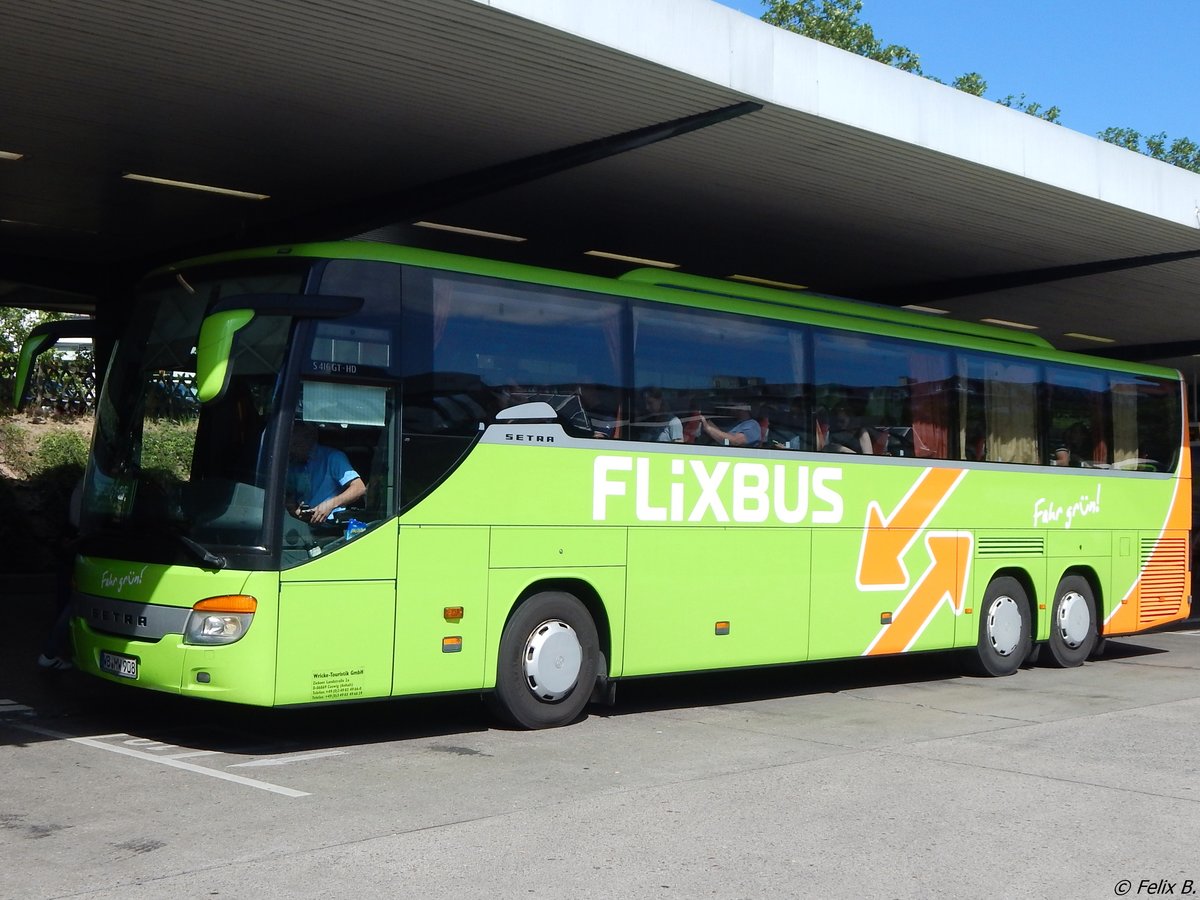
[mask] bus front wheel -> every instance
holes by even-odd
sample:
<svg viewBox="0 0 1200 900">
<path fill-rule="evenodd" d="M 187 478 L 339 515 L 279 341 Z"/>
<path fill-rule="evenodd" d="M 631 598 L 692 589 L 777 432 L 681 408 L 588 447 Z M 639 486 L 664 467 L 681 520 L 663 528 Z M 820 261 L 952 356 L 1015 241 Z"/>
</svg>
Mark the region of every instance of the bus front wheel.
<svg viewBox="0 0 1200 900">
<path fill-rule="evenodd" d="M 1062 668 L 1079 666 L 1091 655 L 1096 645 L 1098 632 L 1096 625 L 1095 601 L 1090 584 L 1082 576 L 1072 575 L 1063 578 L 1057 587 L 1051 615 L 1050 634 L 1046 644 L 1047 656 L 1043 659 L 1051 665 Z"/>
<path fill-rule="evenodd" d="M 1031 650 L 1031 616 L 1028 597 L 1022 585 L 1014 578 L 1005 576 L 993 579 L 986 590 L 980 611 L 979 631 L 977 644 L 969 659 L 971 669 L 978 674 L 988 676 L 1004 676 L 1017 672 Z"/>
<path fill-rule="evenodd" d="M 597 630 L 588 610 L 579 599 L 565 592 L 550 591 L 533 595 L 518 607 L 503 630 L 500 641 L 495 692 L 489 696 L 489 704 L 500 717 L 522 728 L 535 729 L 561 726 L 572 722 L 580 715 L 590 698 L 598 667 L 599 652 Z"/>
</svg>

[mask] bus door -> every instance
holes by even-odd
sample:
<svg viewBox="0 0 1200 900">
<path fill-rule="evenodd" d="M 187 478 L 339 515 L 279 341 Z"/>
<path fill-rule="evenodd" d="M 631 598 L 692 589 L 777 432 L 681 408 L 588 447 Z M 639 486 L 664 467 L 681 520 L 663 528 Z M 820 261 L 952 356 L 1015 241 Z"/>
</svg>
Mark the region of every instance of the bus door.
<svg viewBox="0 0 1200 900">
<path fill-rule="evenodd" d="M 390 696 L 392 688 L 396 621 L 396 464 L 399 460 L 395 388 L 382 376 L 387 365 L 387 332 L 338 323 L 319 323 L 311 359 L 302 374 L 284 475 L 277 685 L 277 704 Z M 363 488 L 325 516 L 316 508 L 330 496 L 337 497 L 358 479 Z"/>
</svg>

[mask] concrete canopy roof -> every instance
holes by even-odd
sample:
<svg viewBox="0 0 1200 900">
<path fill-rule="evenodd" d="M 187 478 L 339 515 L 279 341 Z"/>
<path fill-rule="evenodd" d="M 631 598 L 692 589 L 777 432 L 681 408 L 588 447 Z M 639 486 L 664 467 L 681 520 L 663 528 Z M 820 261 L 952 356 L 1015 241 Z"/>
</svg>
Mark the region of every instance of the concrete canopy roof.
<svg viewBox="0 0 1200 900">
<path fill-rule="evenodd" d="M 754 275 L 851 297 L 933 305 L 964 319 L 996 318 L 1026 323 L 1060 347 L 1090 351 L 1102 346 L 1066 332 L 1112 337 L 1123 347 L 1195 340 L 1200 353 L 1200 258 L 976 294 L 936 286 L 950 280 L 1200 249 L 1200 176 L 765 25 L 706 0 L 576 2 L 572 0 L 133 0 L 24 0 L 6 11 L 0 37 L 0 149 L 25 155 L 0 164 L 0 304 L 87 308 L 96 297 L 113 298 L 145 268 L 203 249 L 244 246 L 266 233 L 312 238 L 296 217 L 386 194 L 393 199 L 431 182 L 752 99 L 763 109 L 705 128 L 515 186 L 398 206 L 396 225 L 374 235 L 483 256 L 616 274 L 629 266 L 582 255 L 596 249 L 679 263 L 686 272 Z M 269 194 L 267 200 L 246 200 L 129 181 L 130 172 Z M 451 235 L 411 226 L 418 219 L 525 237 L 521 244 Z"/>
</svg>

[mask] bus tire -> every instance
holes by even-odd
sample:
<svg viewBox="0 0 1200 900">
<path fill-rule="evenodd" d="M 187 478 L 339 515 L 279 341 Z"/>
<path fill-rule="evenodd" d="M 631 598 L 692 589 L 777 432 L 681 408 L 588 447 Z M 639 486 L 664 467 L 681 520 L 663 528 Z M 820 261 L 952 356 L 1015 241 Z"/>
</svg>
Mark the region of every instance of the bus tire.
<svg viewBox="0 0 1200 900">
<path fill-rule="evenodd" d="M 500 640 L 495 691 L 489 697 L 489 706 L 503 719 L 521 728 L 538 729 L 566 725 L 577 719 L 589 701 L 598 669 L 599 650 L 597 630 L 588 610 L 578 598 L 565 592 L 547 591 L 531 596 L 518 607 L 505 626 Z"/>
<path fill-rule="evenodd" d="M 1043 653 L 1043 660 L 1047 665 L 1062 668 L 1079 666 L 1091 655 L 1097 642 L 1097 626 L 1094 596 L 1090 585 L 1086 579 L 1077 575 L 1063 577 L 1056 589 L 1050 616 L 1050 634 Z"/>
<path fill-rule="evenodd" d="M 976 674 L 992 677 L 1011 675 L 1019 669 L 1031 651 L 1031 615 L 1028 597 L 1024 588 L 1014 577 L 1002 576 L 989 582 L 980 610 L 978 642 L 968 658 L 969 666 Z"/>
</svg>

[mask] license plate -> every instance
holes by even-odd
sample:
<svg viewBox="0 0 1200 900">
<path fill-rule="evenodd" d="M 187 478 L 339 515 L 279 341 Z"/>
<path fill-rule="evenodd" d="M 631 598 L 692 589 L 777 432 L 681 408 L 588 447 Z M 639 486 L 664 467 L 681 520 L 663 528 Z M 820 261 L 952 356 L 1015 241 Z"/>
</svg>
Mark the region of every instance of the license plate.
<svg viewBox="0 0 1200 900">
<path fill-rule="evenodd" d="M 101 650 L 99 657 L 100 669 L 104 672 L 123 678 L 136 680 L 138 676 L 138 658 Z"/>
</svg>

